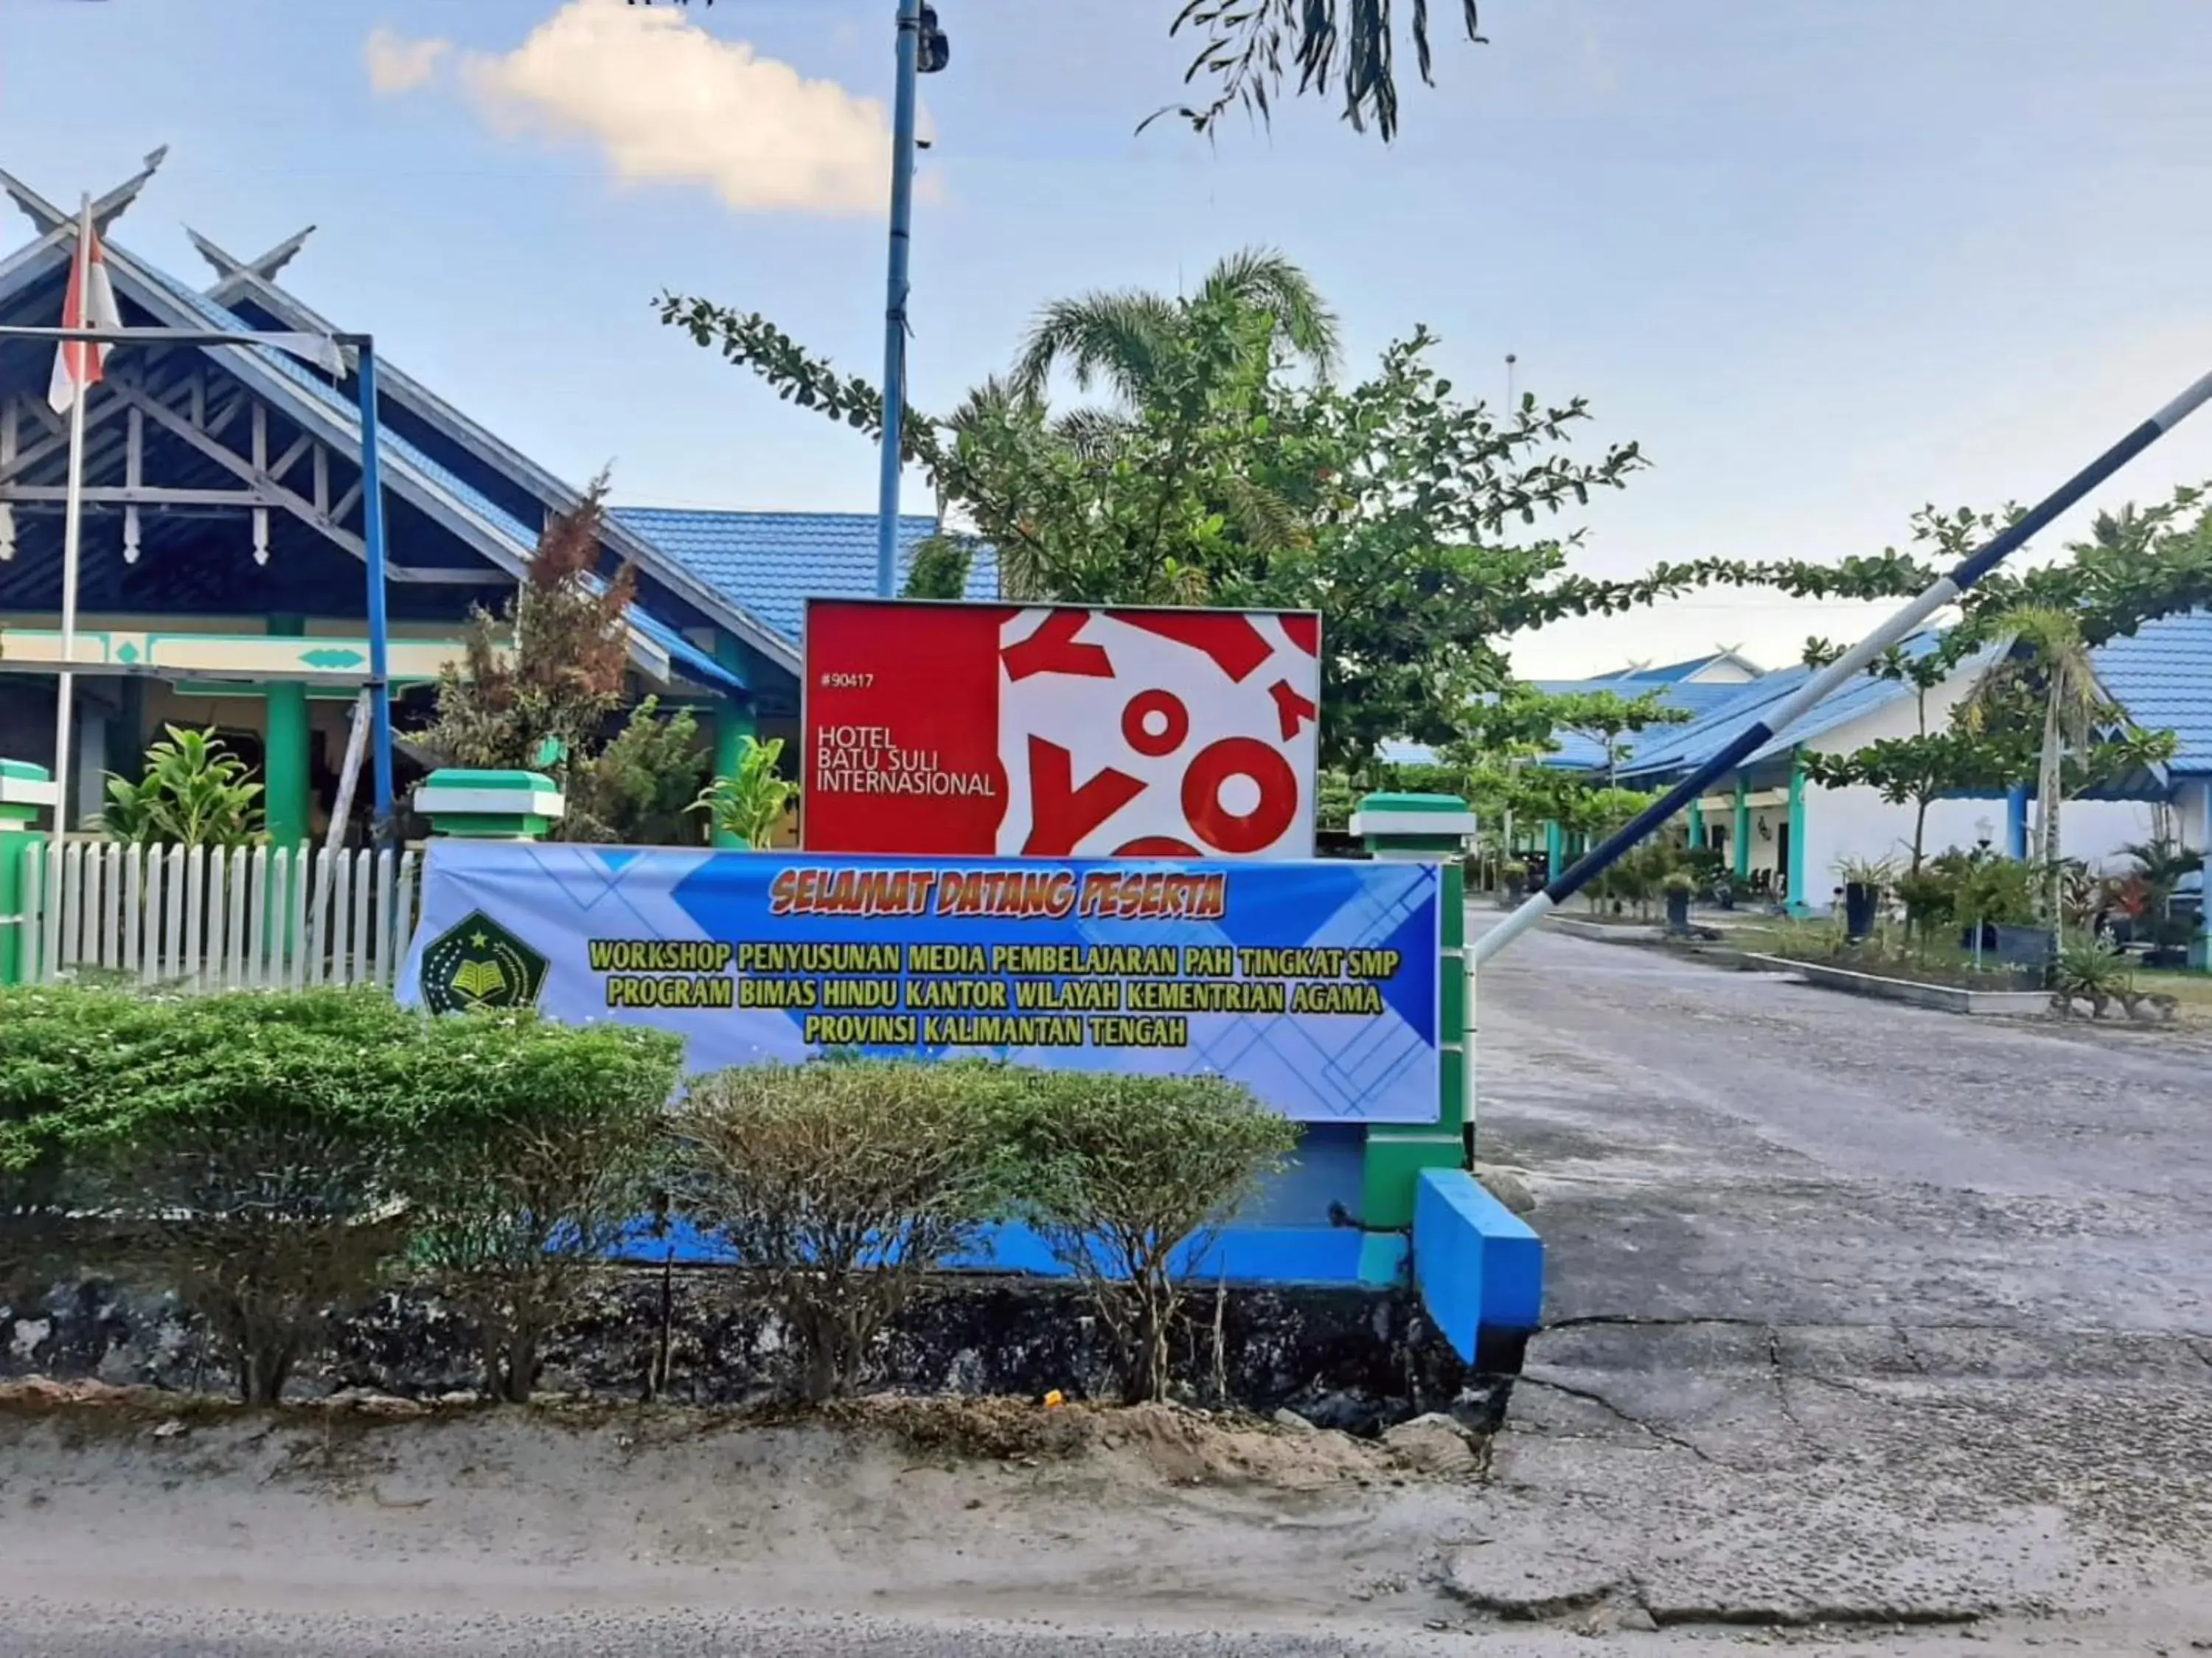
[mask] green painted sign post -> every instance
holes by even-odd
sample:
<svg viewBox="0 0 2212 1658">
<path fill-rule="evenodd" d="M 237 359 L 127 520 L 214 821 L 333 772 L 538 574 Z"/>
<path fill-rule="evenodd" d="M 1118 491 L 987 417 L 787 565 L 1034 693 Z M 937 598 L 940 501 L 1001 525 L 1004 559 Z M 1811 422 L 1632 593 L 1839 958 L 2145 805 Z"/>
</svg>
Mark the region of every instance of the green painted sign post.
<svg viewBox="0 0 2212 1658">
<path fill-rule="evenodd" d="M 433 771 L 415 790 L 414 810 L 431 821 L 434 835 L 457 838 L 533 841 L 542 839 L 563 814 L 566 804 L 557 786 L 550 777 L 533 771 L 446 768 Z"/>
<path fill-rule="evenodd" d="M 1376 792 L 1363 798 L 1350 825 L 1375 858 L 1431 863 L 1440 865 L 1441 933 L 1438 1115 L 1434 1124 L 1368 1127 L 1363 1163 L 1361 1220 L 1365 1228 L 1360 1275 L 1366 1283 L 1389 1283 L 1397 1277 L 1402 1257 L 1396 1234 L 1411 1227 L 1420 1176 L 1425 1170 L 1466 1167 L 1473 1057 L 1467 1045 L 1474 1021 L 1465 958 L 1464 855 L 1478 821 L 1467 802 L 1453 795 Z"/>
<path fill-rule="evenodd" d="M 45 833 L 35 826 L 39 813 L 52 808 L 56 798 L 55 785 L 47 769 L 32 763 L 0 759 L 0 985 L 28 983 L 36 963 L 39 942 L 29 923 L 33 901 L 29 870 L 33 857 L 42 855 Z"/>
</svg>

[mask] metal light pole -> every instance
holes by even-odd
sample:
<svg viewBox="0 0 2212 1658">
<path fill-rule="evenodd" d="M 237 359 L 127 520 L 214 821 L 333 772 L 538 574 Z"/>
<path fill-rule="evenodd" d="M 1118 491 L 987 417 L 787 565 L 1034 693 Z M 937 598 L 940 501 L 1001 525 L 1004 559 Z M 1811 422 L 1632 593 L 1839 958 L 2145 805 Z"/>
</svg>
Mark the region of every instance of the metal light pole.
<svg viewBox="0 0 2212 1658">
<path fill-rule="evenodd" d="M 878 594 L 883 597 L 896 597 L 902 419 L 905 397 L 905 352 L 918 75 L 942 71 L 949 60 L 949 42 L 938 27 L 934 8 L 919 0 L 898 0 L 896 85 L 893 130 L 893 164 L 889 249 L 882 447 L 880 456 Z"/>
<path fill-rule="evenodd" d="M 388 668 L 388 622 L 386 612 L 386 552 L 381 483 L 374 351 L 370 335 L 341 336 L 341 343 L 353 346 L 357 353 L 356 377 L 362 437 L 360 452 L 370 665 L 369 681 L 374 786 L 372 843 L 380 850 L 390 844 L 395 827 L 393 753 Z"/>
</svg>

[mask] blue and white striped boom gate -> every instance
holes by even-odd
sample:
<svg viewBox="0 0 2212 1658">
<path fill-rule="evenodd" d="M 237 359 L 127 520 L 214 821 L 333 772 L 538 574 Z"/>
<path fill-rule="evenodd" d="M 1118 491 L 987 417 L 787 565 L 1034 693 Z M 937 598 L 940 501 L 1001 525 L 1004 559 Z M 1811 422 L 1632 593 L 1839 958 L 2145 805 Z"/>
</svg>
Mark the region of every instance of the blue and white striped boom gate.
<svg viewBox="0 0 2212 1658">
<path fill-rule="evenodd" d="M 1961 595 L 2021 546 L 2212 397 L 2212 374 L 2207 374 L 2057 489 L 2024 516 L 1936 582 L 1831 665 L 1814 674 L 1764 720 L 1753 722 L 1686 778 L 1522 904 L 1474 944 L 1470 957 L 1477 968 L 1499 954 L 1536 922 L 1558 908 L 1747 757 L 1787 729 L 1885 650 L 1917 629 L 1938 611 Z"/>
</svg>

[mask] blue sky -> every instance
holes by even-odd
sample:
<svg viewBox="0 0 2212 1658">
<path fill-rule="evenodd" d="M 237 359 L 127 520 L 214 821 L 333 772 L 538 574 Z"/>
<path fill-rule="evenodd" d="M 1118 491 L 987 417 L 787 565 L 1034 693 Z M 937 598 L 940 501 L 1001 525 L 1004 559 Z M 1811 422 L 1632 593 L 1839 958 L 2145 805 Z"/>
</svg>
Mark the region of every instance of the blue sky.
<svg viewBox="0 0 2212 1658">
<path fill-rule="evenodd" d="M 1509 350 L 1528 390 L 1592 399 L 1591 442 L 1638 438 L 1655 468 L 1590 513 L 1579 569 L 1611 576 L 1703 553 L 1832 558 L 1899 539 L 1913 508 L 2039 495 L 2212 363 L 2212 8 L 2197 0 L 1876 0 L 1771 6 L 1727 0 L 1487 0 L 1488 46 L 1443 46 L 1435 92 L 1409 91 L 1397 145 L 1354 137 L 1319 102 L 1287 106 L 1271 135 L 1227 128 L 1213 147 L 1166 122 L 1137 136 L 1138 119 L 1174 94 L 1187 50 L 1164 35 L 1174 0 L 937 0 L 955 47 L 952 70 L 924 84 L 935 134 L 915 254 L 915 400 L 940 407 L 1009 356 L 1023 319 L 1043 298 L 1101 284 L 1171 288 L 1238 245 L 1275 245 L 1309 267 L 1345 316 L 1354 365 L 1425 320 L 1462 387 L 1502 388 Z M 0 163 L 58 200 L 110 186 L 159 143 L 173 151 L 116 239 L 185 277 L 199 274 L 183 225 L 249 254 L 312 222 L 319 229 L 284 280 L 529 452 L 573 477 L 611 461 L 621 500 L 757 508 L 872 508 L 875 465 L 865 442 L 795 411 L 654 320 L 649 302 L 666 287 L 761 310 L 855 371 L 878 372 L 884 230 L 871 147 L 890 82 L 890 0 L 734 0 L 661 11 L 653 58 L 625 58 L 627 18 L 580 55 L 571 0 L 7 0 L 0 7 Z M 1860 613 L 1718 595 L 1646 615 L 1554 628 L 1516 649 L 1523 673 L 1571 674 L 1734 643 L 1778 662 L 1811 631 L 1850 632 Z M 2133 468 L 2102 500 L 2148 499 L 2212 472 L 2212 417 Z M 731 106 L 690 110 L 666 54 L 675 36 L 706 94 Z M 709 50 L 744 42 L 751 67 Z"/>
</svg>

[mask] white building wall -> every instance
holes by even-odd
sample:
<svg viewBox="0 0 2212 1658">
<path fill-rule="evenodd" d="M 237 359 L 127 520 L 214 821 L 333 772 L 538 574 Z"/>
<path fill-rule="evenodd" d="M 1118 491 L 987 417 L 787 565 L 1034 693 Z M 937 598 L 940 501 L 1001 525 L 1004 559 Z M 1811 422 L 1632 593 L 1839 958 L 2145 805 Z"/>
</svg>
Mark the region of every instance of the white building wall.
<svg viewBox="0 0 2212 1658">
<path fill-rule="evenodd" d="M 2181 789 L 2179 803 L 2179 835 L 2184 845 L 2212 854 L 2212 782 L 2199 782 Z"/>
<path fill-rule="evenodd" d="M 1830 789 L 1808 784 L 1804 797 L 1805 893 L 1796 895 L 1815 910 L 1826 907 L 1839 881 L 1836 867 L 1844 860 L 1909 860 L 1915 808 L 1911 804 L 1891 805 L 1869 787 Z M 2061 813 L 2062 853 L 2099 869 L 2124 863 L 2121 846 L 2152 838 L 2156 830 L 2152 802 L 2077 801 L 2067 802 Z M 1924 856 L 1977 845 L 1985 821 L 1991 844 L 2001 851 L 2007 850 L 2007 803 L 2001 798 L 1939 801 L 1930 804 L 1922 844 Z M 1807 748 L 1826 753 L 1845 754 L 1880 740 L 1917 735 L 1922 728 L 1915 700 L 1908 695 L 1809 741 Z M 1972 689 L 1977 673 L 1961 671 L 1926 695 L 1926 729 L 1940 730 L 1948 724 L 1953 707 Z M 2031 808 L 2031 852 L 2037 844 Z"/>
<path fill-rule="evenodd" d="M 1806 858 L 1802 866 L 1808 891 L 1800 896 L 1817 909 L 1829 903 L 1832 888 L 1843 883 L 1837 867 L 1844 861 L 1910 863 L 1915 807 L 1887 803 L 1874 789 L 1860 786 L 1832 790 L 1808 784 L 1804 802 Z M 2005 849 L 2006 808 L 2002 799 L 1936 801 L 1929 808 L 1922 844 L 1923 856 L 1932 856 L 1954 847 L 1971 850 L 1977 844 L 1985 822 L 1992 845 L 2002 852 Z"/>
<path fill-rule="evenodd" d="M 2153 802 L 2088 801 L 2075 800 L 2064 802 L 2059 816 L 2062 857 L 2081 859 L 2093 871 L 2115 871 L 2130 862 L 2120 849 L 2128 844 L 2148 842 L 2156 837 L 2155 806 Z M 2031 805 L 2031 856 L 2038 851 L 2036 815 Z"/>
</svg>

